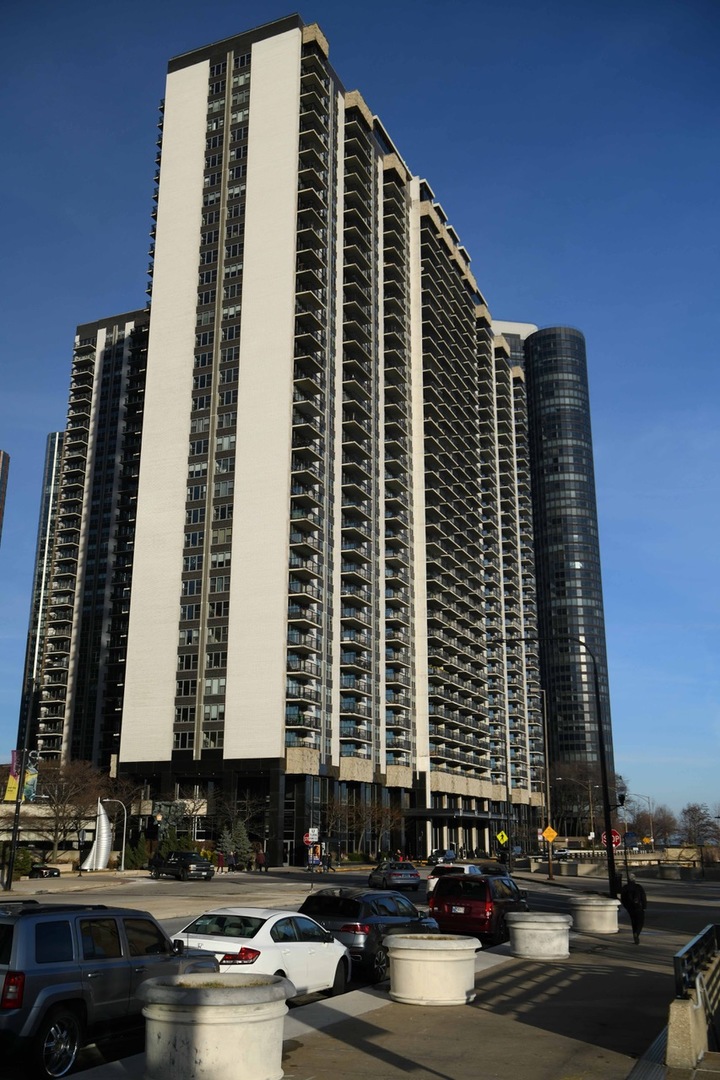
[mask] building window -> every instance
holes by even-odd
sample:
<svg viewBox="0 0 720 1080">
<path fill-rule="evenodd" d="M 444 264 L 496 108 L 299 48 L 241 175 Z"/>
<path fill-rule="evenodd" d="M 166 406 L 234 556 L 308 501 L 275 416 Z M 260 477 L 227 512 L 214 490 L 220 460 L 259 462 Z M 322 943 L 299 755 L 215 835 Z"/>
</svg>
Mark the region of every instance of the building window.
<svg viewBox="0 0 720 1080">
<path fill-rule="evenodd" d="M 225 694 L 226 681 L 225 677 L 213 677 L 204 679 L 204 696 L 224 696 Z"/>
<path fill-rule="evenodd" d="M 176 697 L 195 697 L 197 692 L 197 680 L 193 679 L 188 679 L 184 680 L 176 680 Z"/>
</svg>

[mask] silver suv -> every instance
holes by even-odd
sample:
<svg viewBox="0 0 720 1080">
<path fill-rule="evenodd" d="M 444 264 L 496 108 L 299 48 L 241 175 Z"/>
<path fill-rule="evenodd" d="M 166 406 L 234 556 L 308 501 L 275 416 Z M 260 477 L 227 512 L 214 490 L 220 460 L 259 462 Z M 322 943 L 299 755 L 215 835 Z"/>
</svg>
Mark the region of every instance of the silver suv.
<svg viewBox="0 0 720 1080">
<path fill-rule="evenodd" d="M 70 1072 L 86 1039 L 86 1033 L 96 1025 L 139 1015 L 142 1007 L 136 993 L 140 984 L 149 978 L 192 971 L 219 971 L 215 954 L 183 948 L 182 943 L 174 944 L 150 913 L 139 910 L 87 904 L 47 904 L 34 901 L 0 901 L 0 1052 L 18 1051 L 24 1061 L 32 1061 L 31 1075 L 56 1079 Z"/>
</svg>

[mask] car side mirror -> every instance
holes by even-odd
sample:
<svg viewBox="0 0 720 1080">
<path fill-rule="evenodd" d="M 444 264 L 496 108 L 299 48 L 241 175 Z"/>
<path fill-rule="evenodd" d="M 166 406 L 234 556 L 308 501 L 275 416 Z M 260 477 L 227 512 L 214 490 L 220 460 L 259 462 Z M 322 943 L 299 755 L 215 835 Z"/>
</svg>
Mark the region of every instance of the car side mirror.
<svg viewBox="0 0 720 1080">
<path fill-rule="evenodd" d="M 327 931 L 324 935 L 323 940 L 327 943 L 331 943 L 335 941 L 335 938 L 333 934 Z"/>
<path fill-rule="evenodd" d="M 173 954 L 180 956 L 184 953 L 185 944 L 183 940 L 179 939 L 174 939 L 172 943 L 173 949 Z"/>
</svg>

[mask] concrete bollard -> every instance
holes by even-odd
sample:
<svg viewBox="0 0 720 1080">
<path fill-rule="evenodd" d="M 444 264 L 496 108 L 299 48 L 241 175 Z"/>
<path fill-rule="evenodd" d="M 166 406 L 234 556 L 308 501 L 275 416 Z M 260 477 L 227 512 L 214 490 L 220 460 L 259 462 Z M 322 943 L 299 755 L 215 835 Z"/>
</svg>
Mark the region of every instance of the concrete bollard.
<svg viewBox="0 0 720 1080">
<path fill-rule="evenodd" d="M 481 945 L 479 939 L 458 935 L 436 933 L 432 934 L 394 934 L 383 939 L 390 958 L 390 996 L 392 1000 L 406 1004 L 428 1006 L 468 1004 L 475 999 L 475 956 Z"/>
<path fill-rule="evenodd" d="M 619 931 L 618 914 L 620 903 L 617 899 L 605 896 L 589 895 L 575 895 L 570 898 L 570 907 L 573 920 L 573 928 L 579 932 L 603 934 L 615 934 Z"/>
<path fill-rule="evenodd" d="M 510 912 L 505 916 L 510 934 L 511 953 L 515 957 L 527 959 L 550 960 L 567 958 L 569 954 L 569 930 L 573 922 L 572 917 L 568 915 L 545 913 L 519 912 Z"/>
<path fill-rule="evenodd" d="M 146 1021 L 146 1053 L 145 1080 L 238 1080 L 281 1080 L 284 1019 L 287 1012 L 286 998 L 295 995 L 295 988 L 289 981 L 279 976 L 198 973 L 149 979 L 139 985 L 138 994 L 144 1004 L 143 1011 Z"/>
</svg>

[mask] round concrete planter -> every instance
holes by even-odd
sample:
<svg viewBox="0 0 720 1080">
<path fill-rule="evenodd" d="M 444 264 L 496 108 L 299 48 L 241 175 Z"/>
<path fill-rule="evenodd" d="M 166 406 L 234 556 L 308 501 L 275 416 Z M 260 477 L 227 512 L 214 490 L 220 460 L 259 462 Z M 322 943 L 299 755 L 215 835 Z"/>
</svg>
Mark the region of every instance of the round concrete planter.
<svg viewBox="0 0 720 1080">
<path fill-rule="evenodd" d="M 150 979 L 142 983 L 138 990 L 146 1020 L 146 1057 L 145 1080 L 235 1080 L 241 1075 L 244 1080 L 281 1080 L 284 1074 L 281 1066 L 284 1018 L 287 1012 L 286 997 L 295 995 L 295 988 L 288 980 L 275 976 L 240 974 L 235 975 L 198 973 Z"/>
<path fill-rule="evenodd" d="M 573 928 L 579 932 L 603 934 L 611 934 L 618 933 L 618 911 L 621 903 L 614 898 L 590 895 L 577 895 L 570 898 L 570 906 L 573 922 Z"/>
<path fill-rule="evenodd" d="M 475 956 L 481 945 L 479 939 L 457 935 L 436 933 L 428 934 L 390 935 L 383 940 L 390 958 L 390 997 L 395 1001 L 407 1004 L 429 1006 L 466 1004 L 474 1000 Z"/>
<path fill-rule="evenodd" d="M 558 914 L 519 912 L 511 912 L 505 915 L 510 934 L 511 955 L 518 958 L 546 960 L 563 959 L 569 957 L 569 930 L 573 922 L 572 916 Z"/>
</svg>

